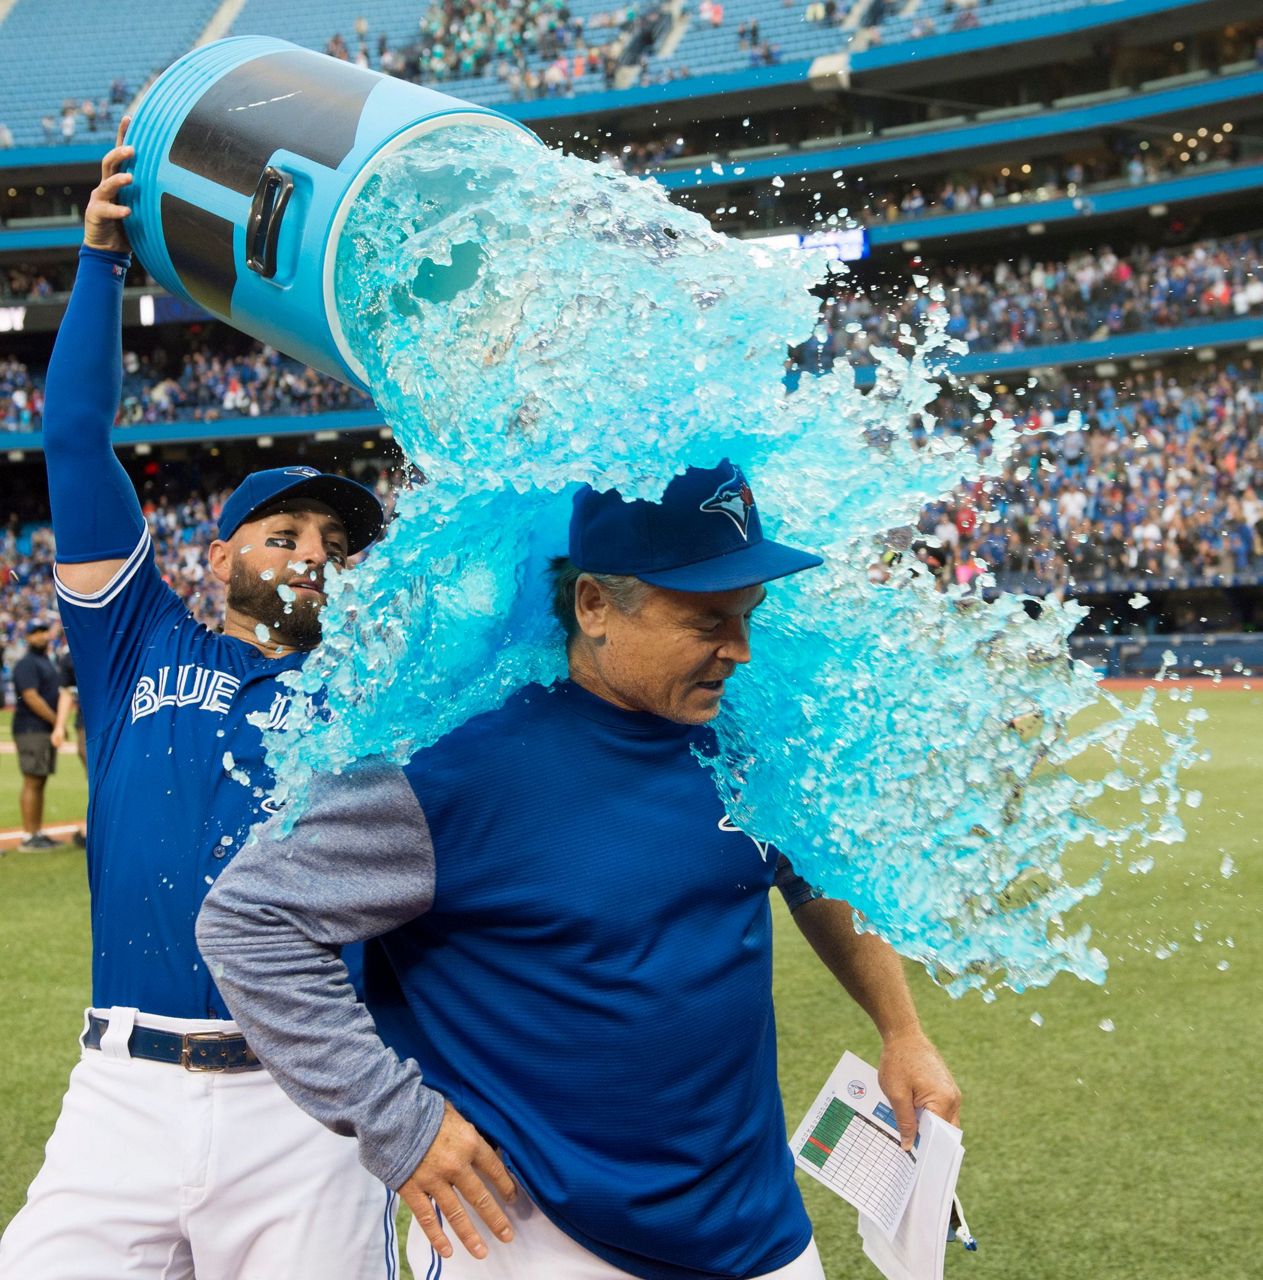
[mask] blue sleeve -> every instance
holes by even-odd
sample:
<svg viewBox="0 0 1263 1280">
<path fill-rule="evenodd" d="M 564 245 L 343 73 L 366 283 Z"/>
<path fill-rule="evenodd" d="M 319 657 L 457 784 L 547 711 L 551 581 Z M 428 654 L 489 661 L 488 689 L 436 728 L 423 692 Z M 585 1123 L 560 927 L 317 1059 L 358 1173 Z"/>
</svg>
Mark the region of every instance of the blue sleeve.
<svg viewBox="0 0 1263 1280">
<path fill-rule="evenodd" d="M 75 666 L 77 680 L 76 691 L 84 722 L 98 731 L 119 723 L 127 712 L 141 667 L 160 640 L 160 632 L 171 630 L 190 617 L 180 597 L 165 584 L 158 571 L 148 531 L 142 523 L 142 533 L 133 551 L 106 585 L 94 593 L 73 592 L 58 579 L 54 580 L 59 610 Z"/>
<path fill-rule="evenodd" d="M 775 883 L 791 913 L 795 911 L 805 903 L 824 896 L 821 890 L 812 886 L 794 871 L 793 867 L 786 855 L 778 853 L 775 874 Z"/>
<path fill-rule="evenodd" d="M 86 723 L 99 726 L 117 723 L 129 703 L 137 669 L 155 629 L 186 614 L 183 605 L 158 574 L 147 526 L 131 482 L 112 449 L 111 434 L 121 387 L 121 303 L 128 256 L 83 247 L 72 296 L 56 340 L 46 383 L 44 439 L 57 562 L 67 564 L 122 559 L 123 563 L 109 582 L 93 593 L 74 592 L 54 576 L 59 607 L 77 671 L 79 701 Z"/>
<path fill-rule="evenodd" d="M 132 484 L 113 450 L 111 439 L 122 383 L 121 332 L 122 293 L 129 257 L 83 247 L 76 282 L 53 350 L 46 381 L 43 437 L 57 558 L 63 564 L 127 558 L 137 547 L 146 525 Z"/>
</svg>

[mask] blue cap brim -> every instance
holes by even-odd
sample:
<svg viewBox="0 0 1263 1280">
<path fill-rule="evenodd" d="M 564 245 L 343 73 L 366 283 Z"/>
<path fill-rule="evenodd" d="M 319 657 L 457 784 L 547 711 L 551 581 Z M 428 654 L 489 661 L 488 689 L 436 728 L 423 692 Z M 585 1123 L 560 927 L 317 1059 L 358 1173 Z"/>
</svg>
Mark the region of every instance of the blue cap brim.
<svg viewBox="0 0 1263 1280">
<path fill-rule="evenodd" d="M 296 479 L 294 483 L 267 496 L 241 518 L 236 525 L 226 531 L 221 524 L 219 538 L 228 538 L 242 525 L 257 518 L 257 512 L 278 503 L 301 498 L 309 498 L 322 503 L 334 511 L 346 530 L 349 554 L 355 554 L 365 549 L 381 532 L 384 526 L 384 511 L 381 503 L 374 493 L 358 482 L 336 475 L 321 474 L 314 476 Z"/>
<path fill-rule="evenodd" d="M 646 583 L 673 590 L 696 593 L 735 590 L 771 581 L 822 565 L 821 557 L 765 539 L 752 545 L 740 548 L 724 555 L 667 570 L 635 575 Z"/>
</svg>

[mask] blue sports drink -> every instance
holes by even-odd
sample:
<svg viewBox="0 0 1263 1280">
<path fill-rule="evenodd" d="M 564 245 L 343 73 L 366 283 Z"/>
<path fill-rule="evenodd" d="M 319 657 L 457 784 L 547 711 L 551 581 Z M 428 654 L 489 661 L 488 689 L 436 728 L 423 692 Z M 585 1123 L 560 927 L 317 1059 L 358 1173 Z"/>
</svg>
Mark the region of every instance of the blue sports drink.
<svg viewBox="0 0 1263 1280">
<path fill-rule="evenodd" d="M 859 392 L 848 368 L 785 392 L 785 347 L 812 330 L 821 263 L 788 263 L 751 242 L 724 238 L 653 185 L 543 148 L 518 131 L 451 127 L 392 153 L 376 166 L 346 217 L 333 270 L 342 333 L 401 445 L 429 482 L 402 494 L 390 535 L 329 602 L 322 646 L 291 680 L 301 694 L 286 731 L 271 737 L 280 793 L 298 813 L 316 774 L 376 754 L 400 761 L 531 680 L 549 680 L 565 668 L 559 629 L 549 615 L 544 563 L 563 548 L 572 488 L 579 481 L 653 500 L 684 467 L 739 459 L 751 478 L 768 534 L 823 553 L 826 566 L 773 585 L 752 637 L 754 660 L 734 676 L 717 727 L 721 753 L 710 763 L 732 819 L 755 838 L 776 844 L 806 879 L 854 905 L 866 923 L 953 990 L 1044 984 L 1062 970 L 1100 981 L 1106 960 L 1067 913 L 1100 882 L 1070 875 L 1064 856 L 1078 845 L 1097 850 L 1098 869 L 1137 845 L 1179 839 L 1177 770 L 1192 758 L 1191 733 L 1148 739 L 1133 731 L 1153 718 L 1151 695 L 1129 710 L 1101 690 L 1093 670 L 1069 659 L 1067 639 L 1084 614 L 1077 604 L 1003 596 L 991 603 L 903 564 L 883 582 L 869 577 L 895 531 L 913 524 L 926 503 L 997 474 L 1019 439 L 1011 422 L 995 423 L 987 458 L 927 416 L 946 351 L 944 298 L 933 297 L 927 333 L 907 336 L 904 354 L 880 351 L 876 389 Z M 1142 801 L 1127 820 L 1100 801 L 1119 792 Z M 1080 770 L 1086 752 L 1106 750 L 1106 769 Z M 1087 709 L 1095 726 L 1072 734 L 1069 721 Z"/>
</svg>

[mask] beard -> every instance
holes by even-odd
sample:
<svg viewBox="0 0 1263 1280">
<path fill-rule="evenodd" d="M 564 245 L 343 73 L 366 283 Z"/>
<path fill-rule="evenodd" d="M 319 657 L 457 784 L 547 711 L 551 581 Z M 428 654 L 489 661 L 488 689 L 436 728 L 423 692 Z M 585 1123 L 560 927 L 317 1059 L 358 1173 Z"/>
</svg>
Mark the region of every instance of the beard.
<svg viewBox="0 0 1263 1280">
<path fill-rule="evenodd" d="M 305 650 L 314 648 L 321 640 L 320 600 L 304 598 L 302 592 L 294 601 L 287 603 L 280 598 L 277 583 L 262 580 L 256 572 L 249 571 L 239 560 L 232 567 L 227 590 L 227 605 L 269 629 L 277 642 L 288 647 Z"/>
</svg>

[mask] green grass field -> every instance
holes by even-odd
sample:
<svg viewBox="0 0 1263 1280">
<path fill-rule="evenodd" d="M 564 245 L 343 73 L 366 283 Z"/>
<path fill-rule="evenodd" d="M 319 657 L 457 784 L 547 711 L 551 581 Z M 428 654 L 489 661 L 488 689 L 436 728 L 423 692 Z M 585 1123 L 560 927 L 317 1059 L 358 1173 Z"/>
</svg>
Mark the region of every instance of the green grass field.
<svg viewBox="0 0 1263 1280">
<path fill-rule="evenodd" d="M 1201 738 L 1214 756 L 1189 775 L 1187 785 L 1205 793 L 1201 808 L 1186 811 L 1190 839 L 1162 852 L 1148 877 L 1115 870 L 1085 914 L 1112 966 L 1104 989 L 1063 978 L 1048 989 L 985 1004 L 975 996 L 955 1002 L 915 974 L 922 1019 L 952 1065 L 964 1090 L 967 1155 L 959 1191 L 981 1249 L 975 1256 L 949 1249 L 948 1274 L 955 1280 L 1246 1280 L 1263 1274 L 1263 1165 L 1256 1149 L 1263 1109 L 1254 1076 L 1263 1058 L 1263 1027 L 1257 1007 L 1263 981 L 1258 942 L 1263 881 L 1263 748 L 1257 735 L 1263 693 L 1206 690 L 1198 699 L 1211 713 Z M 65 851 L 0 856 L 0 1070 L 0 1224 L 18 1209 L 57 1112 L 88 993 L 87 898 L 81 854 Z M 783 1090 L 790 1124 L 795 1123 L 844 1048 L 873 1057 L 875 1035 L 823 972 L 777 903 L 777 985 Z M 804 1187 L 830 1280 L 877 1274 L 859 1253 L 853 1211 L 813 1184 Z M 82 770 L 65 756 L 50 792 L 50 820 L 70 820 L 84 812 Z M 14 757 L 0 756 L 0 825 L 17 825 Z M 1225 850 L 1239 869 L 1229 880 L 1219 874 Z M 1164 960 L 1151 953 L 1174 942 L 1180 948 Z"/>
<path fill-rule="evenodd" d="M 87 787 L 83 766 L 76 756 L 59 753 L 56 772 L 46 786 L 45 824 L 50 826 L 81 820 L 86 811 Z M 0 759 L 0 831 L 20 828 L 19 800 L 20 782 L 16 757 L 4 754 Z M 0 742 L 11 743 L 11 712 L 0 714 Z"/>
</svg>

